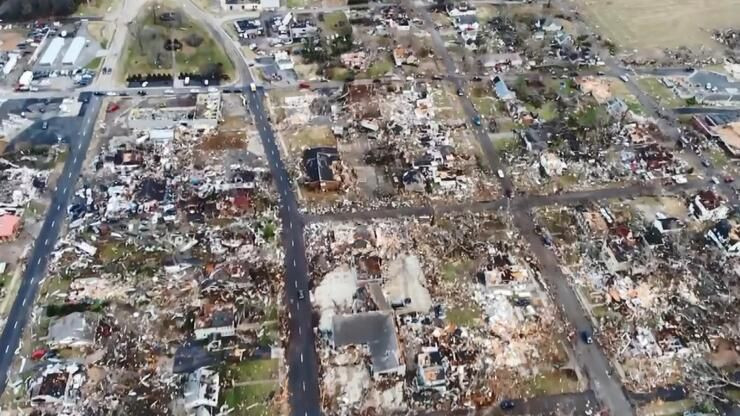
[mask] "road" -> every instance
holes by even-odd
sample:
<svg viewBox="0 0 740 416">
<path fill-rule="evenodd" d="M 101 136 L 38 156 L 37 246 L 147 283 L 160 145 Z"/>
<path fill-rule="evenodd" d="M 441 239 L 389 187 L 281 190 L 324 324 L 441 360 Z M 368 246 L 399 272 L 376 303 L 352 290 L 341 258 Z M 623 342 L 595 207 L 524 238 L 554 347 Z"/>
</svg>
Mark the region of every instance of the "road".
<svg viewBox="0 0 740 416">
<path fill-rule="evenodd" d="M 320 416 L 320 412 L 318 359 L 315 348 L 310 299 L 303 225 L 291 179 L 280 156 L 280 151 L 263 101 L 264 89 L 260 87 L 256 92 L 252 92 L 249 85 L 253 80 L 244 56 L 237 42 L 231 39 L 215 18 L 190 1 L 184 1 L 182 6 L 186 13 L 203 22 L 214 39 L 224 47 L 234 64 L 243 87 L 244 95 L 260 137 L 280 200 L 280 216 L 282 223 L 281 239 L 285 256 L 284 302 L 289 318 L 289 334 L 286 358 L 288 365 L 288 387 L 290 394 L 289 403 L 292 416 Z M 299 291 L 305 295 L 299 297 Z"/>
<path fill-rule="evenodd" d="M 543 273 L 550 286 L 550 292 L 560 306 L 571 325 L 577 329 L 590 328 L 590 322 L 586 313 L 581 306 L 574 290 L 569 284 L 567 279 L 561 274 L 555 256 L 542 245 L 541 238 L 534 233 L 534 225 L 528 210 L 512 209 L 512 216 L 521 233 L 529 241 L 533 251 L 543 265 Z M 614 415 L 633 415 L 632 408 L 617 379 L 610 375 L 614 373 L 610 369 L 608 359 L 596 344 L 587 345 L 582 343 L 576 343 L 575 348 L 579 364 L 589 376 L 590 384 L 596 395 Z M 409 4 L 411 10 L 420 15 L 427 30 L 431 35 L 436 55 L 442 58 L 447 72 L 451 74 L 459 72 L 454 63 L 433 23 L 430 13 L 425 9 Z M 504 171 L 503 166 L 483 126 L 472 126 L 492 169 L 496 171 Z M 468 97 L 461 97 L 461 103 L 469 119 L 477 115 Z M 508 196 L 513 190 L 512 182 L 508 176 L 497 175 L 505 192 Z M 458 79 L 456 83 L 457 88 L 465 90 L 463 81 Z"/>
<path fill-rule="evenodd" d="M 550 416 L 569 415 L 580 415 L 593 414 L 593 409 L 597 403 L 593 392 L 589 390 L 581 393 L 570 393 L 553 395 L 541 396 L 523 400 L 513 400 L 515 408 L 504 411 L 496 407 L 473 410 L 464 409 L 449 411 L 433 411 L 417 413 L 417 416 L 493 416 L 516 415 L 546 415 Z"/>
<path fill-rule="evenodd" d="M 66 218 L 67 203 L 75 190 L 75 184 L 79 176 L 84 159 L 88 149 L 101 103 L 100 97 L 91 97 L 89 103 L 83 105 L 84 114 L 75 120 L 79 125 L 79 135 L 70 139 L 69 154 L 56 188 L 44 222 L 36 240 L 24 272 L 22 282 L 0 338 L 0 391 L 4 390 L 9 372 L 24 329 L 29 320 L 38 290 L 45 273 L 47 262 L 56 243 L 59 231 Z"/>
<path fill-rule="evenodd" d="M 434 22 L 429 12 L 422 7 L 417 7 L 413 1 L 405 0 L 404 3 L 407 9 L 411 11 L 422 19 L 424 27 L 431 36 L 435 55 L 443 60 L 443 63 L 449 79 L 453 82 L 457 90 L 467 91 L 465 78 L 460 77 L 456 77 L 453 75 L 460 73 L 460 69 L 456 67 L 455 63 L 446 48 L 444 42 L 435 26 Z M 496 171 L 506 172 L 505 168 L 496 152 L 485 128 L 483 125 L 476 125 L 472 122 L 473 118 L 479 115 L 467 95 L 463 95 L 458 97 L 464 111 L 471 127 L 485 154 L 491 168 Z M 503 178 L 499 178 L 503 189 L 507 194 L 513 191 L 513 185 L 510 178 L 506 174 Z"/>
<path fill-rule="evenodd" d="M 318 361 L 315 348 L 312 321 L 311 306 L 309 298 L 308 274 L 303 231 L 303 222 L 289 175 L 280 156 L 280 152 L 262 100 L 263 90 L 259 89 L 257 93 L 248 92 L 248 106 L 254 118 L 255 124 L 259 132 L 268 162 L 280 199 L 280 217 L 282 221 L 282 241 L 285 254 L 285 284 L 284 301 L 289 314 L 289 336 L 286 357 L 289 366 L 288 383 L 290 394 L 289 402 L 292 416 L 320 416 Z M 303 299 L 298 294 L 300 290 L 306 295 Z"/>
</svg>

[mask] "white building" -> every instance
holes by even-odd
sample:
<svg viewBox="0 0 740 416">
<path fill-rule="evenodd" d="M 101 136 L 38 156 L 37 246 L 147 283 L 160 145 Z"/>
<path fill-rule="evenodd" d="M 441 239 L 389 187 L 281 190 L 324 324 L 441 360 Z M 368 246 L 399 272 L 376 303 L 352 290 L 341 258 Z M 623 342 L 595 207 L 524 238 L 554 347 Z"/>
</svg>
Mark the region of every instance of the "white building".
<svg viewBox="0 0 740 416">
<path fill-rule="evenodd" d="M 183 390 L 185 410 L 190 414 L 201 415 L 211 415 L 210 410 L 215 409 L 218 405 L 218 400 L 220 389 L 219 382 L 220 378 L 218 372 L 202 367 L 188 375 Z"/>
<path fill-rule="evenodd" d="M 720 197 L 711 191 L 700 191 L 691 201 L 689 205 L 689 210 L 692 215 L 700 221 L 718 221 L 728 217 L 729 211 L 728 207 L 722 204 Z"/>
<path fill-rule="evenodd" d="M 69 47 L 63 57 L 62 62 L 63 65 L 74 65 L 86 44 L 87 40 L 83 37 L 77 35 L 72 41 Z"/>
</svg>

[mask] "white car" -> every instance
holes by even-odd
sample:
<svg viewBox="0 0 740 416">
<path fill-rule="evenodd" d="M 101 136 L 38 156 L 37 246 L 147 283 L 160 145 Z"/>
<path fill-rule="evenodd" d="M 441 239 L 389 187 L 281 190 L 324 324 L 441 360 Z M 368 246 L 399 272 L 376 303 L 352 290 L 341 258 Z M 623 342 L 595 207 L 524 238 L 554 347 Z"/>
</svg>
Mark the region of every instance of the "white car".
<svg viewBox="0 0 740 416">
<path fill-rule="evenodd" d="M 214 87 L 209 87 L 208 90 L 209 93 L 214 93 L 219 91 L 218 88 Z"/>
<path fill-rule="evenodd" d="M 194 88 L 192 89 L 190 89 L 189 92 L 192 93 L 200 93 L 200 89 Z"/>
<path fill-rule="evenodd" d="M 504 178 L 504 173 L 500 168 L 497 172 L 497 173 L 499 177 L 500 178 Z"/>
<path fill-rule="evenodd" d="M 105 94 L 108 96 L 116 96 L 118 95 L 117 92 L 111 91 L 110 91 Z"/>
<path fill-rule="evenodd" d="M 168 89 L 164 91 L 164 94 L 175 94 L 175 91 L 171 89 Z"/>
</svg>

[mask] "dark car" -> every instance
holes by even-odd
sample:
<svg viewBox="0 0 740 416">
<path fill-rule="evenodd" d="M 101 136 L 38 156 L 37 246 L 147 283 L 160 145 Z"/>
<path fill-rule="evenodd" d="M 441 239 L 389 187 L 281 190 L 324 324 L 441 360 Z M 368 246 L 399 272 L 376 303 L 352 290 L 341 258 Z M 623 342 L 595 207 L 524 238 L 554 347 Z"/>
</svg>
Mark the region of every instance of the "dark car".
<svg viewBox="0 0 740 416">
<path fill-rule="evenodd" d="M 471 79 L 474 81 L 480 81 L 483 79 L 479 76 L 475 76 Z"/>
<path fill-rule="evenodd" d="M 299 290 L 297 291 L 298 299 L 300 300 L 304 300 L 305 298 L 305 294 L 303 290 Z"/>
<path fill-rule="evenodd" d="M 137 92 L 138 95 L 143 96 L 147 95 L 146 91 L 141 90 Z"/>
<path fill-rule="evenodd" d="M 593 342 L 592 333 L 591 335 L 590 331 L 585 330 L 581 332 L 581 337 L 583 341 L 587 344 L 592 344 Z"/>
<path fill-rule="evenodd" d="M 100 96 L 104 95 L 104 92 L 100 91 L 95 91 L 93 94 L 96 96 Z"/>
<path fill-rule="evenodd" d="M 432 79 L 437 81 L 442 80 L 442 77 L 439 75 L 434 75 L 433 74 Z"/>
<path fill-rule="evenodd" d="M 703 159 L 701 163 L 704 167 L 709 168 L 712 166 L 710 162 L 709 161 L 705 159 L 704 161 Z"/>
<path fill-rule="evenodd" d="M 464 93 L 462 88 L 458 88 L 457 91 L 457 95 L 459 96 L 463 96 L 464 94 Z"/>
<path fill-rule="evenodd" d="M 500 403 L 500 408 L 503 410 L 508 410 L 513 409 L 516 405 L 516 403 L 512 400 L 502 400 Z"/>
<path fill-rule="evenodd" d="M 118 95 L 123 96 L 127 96 L 130 95 L 126 92 L 122 92 Z"/>
</svg>

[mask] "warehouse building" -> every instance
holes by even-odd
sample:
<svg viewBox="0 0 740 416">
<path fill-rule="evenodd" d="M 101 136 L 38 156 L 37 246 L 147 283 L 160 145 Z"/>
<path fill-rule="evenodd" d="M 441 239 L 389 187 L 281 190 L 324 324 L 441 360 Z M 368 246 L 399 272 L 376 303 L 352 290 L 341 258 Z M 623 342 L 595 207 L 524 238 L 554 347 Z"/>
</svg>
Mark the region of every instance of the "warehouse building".
<svg viewBox="0 0 740 416">
<path fill-rule="evenodd" d="M 64 55 L 62 62 L 63 65 L 73 65 L 79 57 L 82 51 L 86 44 L 86 38 L 78 36 L 73 39 L 69 47 Z"/>
<path fill-rule="evenodd" d="M 42 55 L 39 63 L 40 65 L 49 66 L 53 64 L 56 60 L 60 52 L 64 45 L 64 39 L 60 37 L 54 37 L 50 42 L 48 46 Z"/>
</svg>

